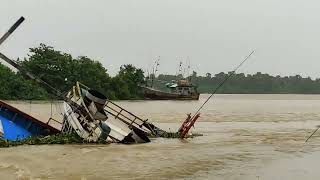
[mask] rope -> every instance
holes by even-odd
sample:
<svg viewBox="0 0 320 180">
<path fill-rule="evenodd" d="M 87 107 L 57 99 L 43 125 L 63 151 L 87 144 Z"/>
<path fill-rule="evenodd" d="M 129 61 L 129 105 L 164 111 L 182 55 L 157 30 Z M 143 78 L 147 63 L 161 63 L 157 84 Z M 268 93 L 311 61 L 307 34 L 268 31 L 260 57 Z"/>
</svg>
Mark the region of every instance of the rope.
<svg viewBox="0 0 320 180">
<path fill-rule="evenodd" d="M 318 126 L 316 130 L 305 140 L 305 144 L 320 128 L 320 126 Z"/>
<path fill-rule="evenodd" d="M 51 99 L 51 110 L 50 119 L 52 119 L 53 111 L 53 99 Z"/>
<path fill-rule="evenodd" d="M 63 115 L 63 111 L 64 112 L 61 108 L 61 106 L 64 104 L 59 104 L 59 101 L 56 101 L 55 105 L 56 109 L 56 112 L 59 113 L 61 114 L 59 115 Z"/>
<path fill-rule="evenodd" d="M 222 80 L 214 91 L 206 100 L 198 109 L 194 114 L 191 119 L 193 119 L 200 111 L 204 106 L 211 98 L 212 97 L 213 97 L 220 88 L 229 80 L 242 65 L 246 62 L 255 51 L 254 50 L 237 66 L 223 81 Z"/>
</svg>

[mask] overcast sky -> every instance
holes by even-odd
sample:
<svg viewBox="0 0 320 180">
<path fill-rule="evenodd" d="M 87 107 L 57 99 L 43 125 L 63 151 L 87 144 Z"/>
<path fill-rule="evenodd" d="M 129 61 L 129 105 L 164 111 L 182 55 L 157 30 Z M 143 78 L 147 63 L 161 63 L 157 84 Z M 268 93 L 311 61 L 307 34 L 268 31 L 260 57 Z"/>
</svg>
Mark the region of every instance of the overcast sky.
<svg viewBox="0 0 320 180">
<path fill-rule="evenodd" d="M 59 50 L 70 53 L 74 56 L 86 55 L 99 61 L 107 68 L 110 74 L 117 72 L 120 65 L 130 63 L 142 68 L 151 70 L 152 65 L 157 56 L 160 56 L 160 73 L 166 73 L 175 74 L 180 60 L 185 64 L 188 56 L 190 60 L 191 69 L 203 74 L 209 72 L 213 74 L 223 71 L 230 71 L 246 56 L 255 48 L 256 52 L 248 62 L 241 68 L 240 72 L 249 73 L 254 73 L 258 71 L 273 74 L 287 75 L 300 74 L 304 76 L 320 77 L 320 10 L 320 2 L 315 0 L 178 0 L 40 0 L 1 0 L 0 9 L 0 34 L 5 33 L 8 29 L 21 15 L 27 19 L 12 36 L 0 47 L 0 51 L 13 58 L 24 57 L 28 54 L 28 48 L 37 46 L 42 43 L 52 46 Z"/>
</svg>

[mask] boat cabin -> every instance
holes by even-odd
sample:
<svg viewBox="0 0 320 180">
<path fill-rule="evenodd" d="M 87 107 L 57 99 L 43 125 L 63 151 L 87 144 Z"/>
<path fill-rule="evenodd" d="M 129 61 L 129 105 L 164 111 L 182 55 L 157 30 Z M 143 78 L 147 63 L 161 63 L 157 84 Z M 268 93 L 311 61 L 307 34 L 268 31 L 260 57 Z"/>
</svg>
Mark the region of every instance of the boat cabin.
<svg viewBox="0 0 320 180">
<path fill-rule="evenodd" d="M 176 83 L 172 83 L 167 87 L 169 88 L 171 93 L 178 93 L 178 94 L 187 96 L 193 94 L 197 94 L 197 87 L 193 85 L 186 80 L 180 80 Z"/>
</svg>

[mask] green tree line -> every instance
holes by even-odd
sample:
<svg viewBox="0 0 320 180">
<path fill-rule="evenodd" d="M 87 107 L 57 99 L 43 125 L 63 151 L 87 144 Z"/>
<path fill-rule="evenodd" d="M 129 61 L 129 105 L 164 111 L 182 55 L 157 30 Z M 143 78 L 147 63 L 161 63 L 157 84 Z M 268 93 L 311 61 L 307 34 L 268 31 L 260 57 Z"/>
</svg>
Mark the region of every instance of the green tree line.
<svg viewBox="0 0 320 180">
<path fill-rule="evenodd" d="M 74 58 L 72 55 L 56 50 L 52 47 L 48 46 L 44 44 L 40 44 L 40 46 L 35 48 L 31 48 L 28 57 L 25 57 L 22 61 L 18 60 L 18 62 L 24 70 L 30 72 L 36 76 L 62 92 L 66 91 L 72 87 L 78 81 L 105 94 L 110 99 L 141 99 L 142 95 L 137 86 L 144 83 L 144 73 L 141 69 L 137 68 L 130 64 L 121 66 L 117 76 L 112 77 L 107 73 L 107 69 L 99 62 L 84 56 Z M 51 95 L 49 90 L 32 80 L 26 78 L 19 72 L 14 72 L 9 68 L 0 63 L 0 99 L 34 99 L 43 100 L 56 98 Z"/>
<path fill-rule="evenodd" d="M 139 68 L 137 68 L 130 64 L 121 66 L 119 72 L 113 77 L 111 77 L 101 63 L 86 56 L 72 57 L 72 55 L 56 50 L 52 47 L 40 43 L 40 47 L 30 48 L 30 54 L 22 60 L 16 60 L 25 70 L 30 72 L 43 80 L 62 92 L 66 92 L 78 81 L 105 94 L 110 99 L 142 99 L 143 95 L 138 85 L 145 84 L 144 72 Z M 293 76 L 273 76 L 258 72 L 254 75 L 240 73 L 236 74 L 220 89 L 218 93 L 257 94 L 287 94 L 291 93 L 296 94 L 320 94 L 320 79 L 313 80 L 309 77 L 305 78 L 299 75 Z M 56 98 L 44 87 L 33 80 L 26 78 L 19 72 L 15 72 L 6 66 L 0 63 L 0 99 L 25 100 L 47 100 Z M 227 77 L 229 73 L 222 72 L 214 75 L 207 73 L 206 76 L 198 76 L 195 71 L 189 78 L 193 84 L 196 84 L 200 93 L 211 93 L 223 79 Z M 155 88 L 166 90 L 166 83 L 183 78 L 182 75 L 167 75 L 161 74 L 155 78 L 153 83 Z M 149 87 L 151 83 L 149 78 L 147 79 Z"/>
<path fill-rule="evenodd" d="M 248 74 L 240 73 L 236 74 L 227 81 L 221 88 L 217 93 L 234 94 L 320 94 L 320 79 L 316 79 L 314 80 L 309 77 L 305 78 L 299 75 L 291 76 L 286 76 L 282 77 L 278 75 L 279 76 L 274 76 L 258 72 L 255 74 Z M 201 93 L 209 93 L 213 92 L 220 82 L 228 76 L 228 74 L 233 72 L 226 73 L 222 72 L 212 76 L 209 72 L 204 76 L 197 76 L 197 72 L 193 72 L 193 75 L 189 77 L 192 83 L 198 86 L 198 91 Z M 157 78 L 155 82 L 156 86 L 160 87 L 164 85 L 165 83 L 175 79 L 178 79 L 182 77 L 181 74 L 179 77 L 171 75 L 166 75 L 160 74 Z"/>
</svg>

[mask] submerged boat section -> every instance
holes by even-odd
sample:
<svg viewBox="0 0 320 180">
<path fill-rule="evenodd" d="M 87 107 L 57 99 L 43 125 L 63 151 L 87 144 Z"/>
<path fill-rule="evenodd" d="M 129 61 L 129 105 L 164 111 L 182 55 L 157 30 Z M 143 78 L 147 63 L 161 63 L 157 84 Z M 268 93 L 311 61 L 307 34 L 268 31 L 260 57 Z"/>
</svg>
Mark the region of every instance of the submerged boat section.
<svg viewBox="0 0 320 180">
<path fill-rule="evenodd" d="M 2 101 L 0 101 L 0 131 L 2 131 L 2 138 L 8 140 L 19 140 L 32 136 L 46 135 L 55 134 L 60 132 L 59 130 L 33 117 L 6 103 Z"/>
<path fill-rule="evenodd" d="M 26 139 L 31 136 L 42 136 L 63 133 L 58 135 L 68 135 L 72 136 L 77 134 L 83 142 L 97 142 L 138 143 L 143 143 L 150 142 L 148 136 L 159 137 L 164 137 L 169 134 L 177 135 L 183 139 L 197 118 L 189 118 L 184 123 L 181 132 L 173 133 L 169 133 L 159 128 L 148 121 L 141 118 L 109 100 L 103 94 L 84 85 L 78 82 L 65 94 L 60 91 L 43 80 L 22 68 L 17 62 L 0 53 L 0 58 L 15 68 L 23 74 L 44 86 L 50 90 L 52 94 L 64 100 L 64 116 L 61 131 L 49 125 L 49 121 L 52 120 L 59 122 L 51 118 L 45 123 L 0 100 L 0 138 L 13 141 Z M 150 97 L 162 99 L 198 99 L 199 97 L 196 87 L 183 81 L 179 81 L 178 85 L 170 85 L 171 92 L 169 95 L 156 93 Z M 25 19 L 21 17 L 0 40 L 0 45 Z"/>
<path fill-rule="evenodd" d="M 111 101 L 105 96 L 99 92 L 88 87 L 78 82 L 77 82 L 67 94 L 65 98 L 64 107 L 64 117 L 62 131 L 64 133 L 70 133 L 75 132 L 83 139 L 90 142 L 96 142 L 101 140 L 110 142 L 131 143 L 138 143 L 151 142 L 147 135 L 152 134 L 154 135 L 161 130 L 146 120 L 143 120 L 137 116 Z"/>
</svg>

